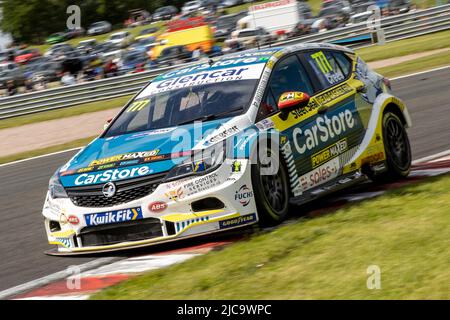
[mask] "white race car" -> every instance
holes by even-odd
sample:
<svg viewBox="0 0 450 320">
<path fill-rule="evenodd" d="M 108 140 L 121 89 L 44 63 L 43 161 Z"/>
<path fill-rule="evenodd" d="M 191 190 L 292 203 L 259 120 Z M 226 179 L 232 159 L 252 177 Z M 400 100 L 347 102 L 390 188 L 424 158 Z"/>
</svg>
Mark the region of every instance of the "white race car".
<svg viewBox="0 0 450 320">
<path fill-rule="evenodd" d="M 375 180 L 398 179 L 408 175 L 411 164 L 411 152 L 405 128 L 410 127 L 410 118 L 403 102 L 391 94 L 389 81 L 374 72 L 350 49 L 327 44 L 303 44 L 288 47 L 246 51 L 215 60 L 170 71 L 157 77 L 132 99 L 106 128 L 104 132 L 55 173 L 51 179 L 43 211 L 48 240 L 58 248 L 53 254 L 68 255 L 134 248 L 237 228 L 257 223 L 273 225 L 286 219 L 290 204 L 301 204 L 368 178 Z"/>
</svg>

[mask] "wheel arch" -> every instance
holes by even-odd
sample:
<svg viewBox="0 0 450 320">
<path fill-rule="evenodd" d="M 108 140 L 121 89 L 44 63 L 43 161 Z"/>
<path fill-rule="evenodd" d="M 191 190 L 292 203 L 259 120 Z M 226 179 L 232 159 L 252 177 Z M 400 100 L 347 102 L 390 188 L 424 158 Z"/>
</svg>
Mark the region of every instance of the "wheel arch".
<svg viewBox="0 0 450 320">
<path fill-rule="evenodd" d="M 372 113 L 370 117 L 368 125 L 366 129 L 366 133 L 360 145 L 358 152 L 348 161 L 344 167 L 344 173 L 350 172 L 356 168 L 360 168 L 364 158 L 368 156 L 368 151 L 371 146 L 376 146 L 381 147 L 380 142 L 383 143 L 381 138 L 382 134 L 382 121 L 383 117 L 386 112 L 391 112 L 399 117 L 407 129 L 412 125 L 410 116 L 405 104 L 402 100 L 390 94 L 384 93 L 377 97 L 373 104 Z"/>
<path fill-rule="evenodd" d="M 410 127 L 411 125 L 411 120 L 406 118 L 408 117 L 405 113 L 406 107 L 403 112 L 398 104 L 397 104 L 393 102 L 389 102 L 384 109 L 383 114 L 383 115 L 389 112 L 390 112 L 396 115 L 402 122 L 406 127 Z"/>
</svg>

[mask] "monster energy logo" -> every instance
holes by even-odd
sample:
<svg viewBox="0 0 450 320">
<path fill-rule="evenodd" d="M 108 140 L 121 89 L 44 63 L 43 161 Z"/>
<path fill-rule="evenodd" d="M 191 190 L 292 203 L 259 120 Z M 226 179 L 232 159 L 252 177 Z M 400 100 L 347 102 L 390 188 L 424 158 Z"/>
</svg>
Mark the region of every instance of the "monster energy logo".
<svg viewBox="0 0 450 320">
<path fill-rule="evenodd" d="M 128 112 L 134 112 L 139 111 L 146 107 L 148 105 L 149 101 L 148 99 L 144 100 L 138 101 L 133 102 L 133 103 L 127 111 Z"/>
<path fill-rule="evenodd" d="M 320 51 L 318 52 L 311 55 L 311 56 L 315 61 L 318 66 L 322 72 L 322 73 L 326 74 L 332 71 L 333 70 L 332 67 L 322 51 Z"/>
</svg>

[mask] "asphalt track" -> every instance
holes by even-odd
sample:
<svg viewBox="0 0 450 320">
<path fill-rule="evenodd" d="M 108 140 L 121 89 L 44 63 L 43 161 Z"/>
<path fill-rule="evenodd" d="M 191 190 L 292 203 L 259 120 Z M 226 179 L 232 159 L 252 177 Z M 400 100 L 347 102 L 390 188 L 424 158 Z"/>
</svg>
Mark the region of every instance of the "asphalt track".
<svg viewBox="0 0 450 320">
<path fill-rule="evenodd" d="M 41 210 L 46 192 L 49 178 L 59 166 L 68 160 L 75 153 L 72 151 L 0 167 L 0 206 L 1 210 L 0 231 L 0 291 L 63 270 L 69 266 L 82 264 L 98 257 L 63 258 L 46 256 L 42 253 L 49 248 L 43 227 L 43 219 L 41 215 Z M 405 101 L 410 111 L 414 127 L 409 132 L 414 159 L 424 157 L 450 148 L 450 68 L 394 80 L 392 84 L 394 92 Z"/>
</svg>

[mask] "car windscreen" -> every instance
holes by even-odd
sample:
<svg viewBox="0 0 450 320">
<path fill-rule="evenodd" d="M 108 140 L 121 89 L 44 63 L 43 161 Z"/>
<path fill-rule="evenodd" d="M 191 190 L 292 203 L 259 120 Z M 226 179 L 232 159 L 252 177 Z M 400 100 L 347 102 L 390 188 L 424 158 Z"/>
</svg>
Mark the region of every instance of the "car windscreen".
<svg viewBox="0 0 450 320">
<path fill-rule="evenodd" d="M 153 43 L 156 41 L 156 37 L 153 37 L 152 35 L 152 37 L 141 39 L 137 41 L 137 44 L 140 45 L 152 44 Z"/>
<path fill-rule="evenodd" d="M 132 53 L 128 53 L 123 59 L 123 63 L 125 64 L 129 64 L 138 61 L 142 61 L 146 59 L 146 58 L 145 54 L 139 52 L 135 53 L 134 52 Z"/>
<path fill-rule="evenodd" d="M 128 107 L 111 126 L 105 135 L 107 137 L 156 129 L 168 128 L 203 120 L 224 118 L 241 114 L 245 112 L 249 105 L 258 80 L 243 80 L 238 82 L 218 83 L 202 85 L 193 87 L 183 88 L 155 94 L 148 97 L 134 100 Z"/>
<path fill-rule="evenodd" d="M 258 35 L 258 34 L 257 30 L 253 30 L 249 31 L 242 31 L 239 33 L 239 37 L 249 37 Z"/>
<path fill-rule="evenodd" d="M 115 34 L 117 35 L 112 35 L 110 39 L 113 40 L 117 40 L 125 38 L 125 34 Z"/>
<path fill-rule="evenodd" d="M 159 30 L 156 28 L 147 28 L 149 29 L 142 30 L 140 33 L 140 35 L 143 35 L 155 33 Z"/>
<path fill-rule="evenodd" d="M 57 64 L 53 63 L 43 63 L 45 64 L 38 65 L 38 67 L 34 70 L 37 71 L 43 71 L 54 70 L 58 68 Z"/>
<path fill-rule="evenodd" d="M 212 64 L 200 64 L 173 71 L 159 76 L 143 89 L 111 125 L 105 135 L 107 137 L 143 131 L 173 127 L 198 121 L 202 121 L 239 115 L 247 111 L 265 65 L 260 57 L 222 59 Z"/>
<path fill-rule="evenodd" d="M 234 27 L 236 23 L 237 18 L 233 16 L 231 17 L 227 16 L 229 17 L 221 17 L 217 20 L 216 27 L 219 29 L 223 28 L 227 28 Z"/>
<path fill-rule="evenodd" d="M 169 12 L 171 9 L 168 7 L 161 7 L 157 9 L 156 8 L 155 13 L 162 13 Z"/>
</svg>

